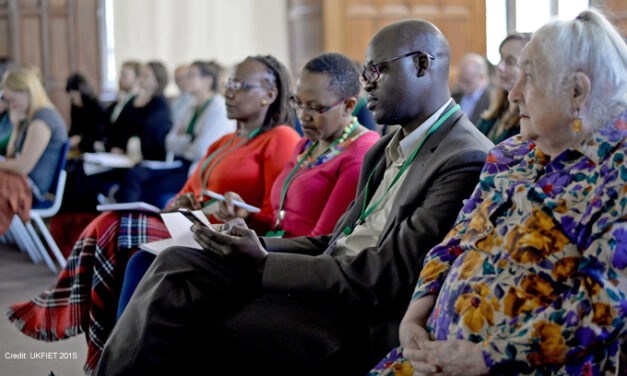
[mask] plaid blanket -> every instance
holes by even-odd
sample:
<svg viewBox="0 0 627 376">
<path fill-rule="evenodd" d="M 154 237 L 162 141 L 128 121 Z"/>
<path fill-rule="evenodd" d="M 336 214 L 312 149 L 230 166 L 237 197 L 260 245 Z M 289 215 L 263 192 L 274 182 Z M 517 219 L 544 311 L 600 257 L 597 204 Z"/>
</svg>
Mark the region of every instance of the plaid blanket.
<svg viewBox="0 0 627 376">
<path fill-rule="evenodd" d="M 87 374 L 94 373 L 105 343 L 116 321 L 117 306 L 126 265 L 129 259 L 137 250 L 139 244 L 146 242 L 164 239 L 170 236 L 165 226 L 158 215 L 138 212 L 107 212 L 99 216 L 87 226 L 72 249 L 65 268 L 61 273 L 55 287 L 45 292 L 28 302 L 14 304 L 8 310 L 7 314 L 10 320 L 25 334 L 36 339 L 46 341 L 57 341 L 85 332 L 88 346 L 87 359 L 84 369 Z"/>
</svg>

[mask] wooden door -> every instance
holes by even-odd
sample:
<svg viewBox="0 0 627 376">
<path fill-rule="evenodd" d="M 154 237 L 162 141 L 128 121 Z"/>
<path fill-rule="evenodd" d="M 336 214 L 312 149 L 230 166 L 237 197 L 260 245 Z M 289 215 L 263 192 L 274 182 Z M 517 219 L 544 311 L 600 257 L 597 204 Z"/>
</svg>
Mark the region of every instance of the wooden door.
<svg viewBox="0 0 627 376">
<path fill-rule="evenodd" d="M 420 18 L 434 23 L 448 39 L 452 50 L 451 63 L 451 83 L 456 82 L 457 70 L 457 65 L 465 53 L 474 52 L 485 56 L 486 50 L 486 36 L 485 1 L 479 0 L 323 0 L 324 42 L 324 50 L 344 53 L 351 58 L 360 62 L 364 59 L 365 50 L 370 39 L 378 30 L 384 26 L 399 20 L 411 18 Z"/>
<path fill-rule="evenodd" d="M 69 114 L 70 102 L 65 90 L 66 79 L 72 72 L 79 71 L 84 74 L 98 93 L 100 85 L 100 58 L 99 31 L 100 23 L 99 10 L 102 6 L 102 0 L 0 0 L 0 55 L 9 55 L 19 64 L 32 64 L 40 69 L 44 85 L 51 99 L 63 116 L 69 127 Z"/>
<path fill-rule="evenodd" d="M 603 10 L 605 10 L 605 13 L 609 18 L 617 27 L 621 32 L 624 38 L 627 38 L 627 0 L 593 0 L 590 5 L 597 6 Z"/>
<path fill-rule="evenodd" d="M 297 75 L 300 70 L 309 59 L 323 52 L 322 13 L 322 0 L 287 0 L 287 6 L 289 51 L 290 57 L 290 67 L 293 74 Z"/>
</svg>

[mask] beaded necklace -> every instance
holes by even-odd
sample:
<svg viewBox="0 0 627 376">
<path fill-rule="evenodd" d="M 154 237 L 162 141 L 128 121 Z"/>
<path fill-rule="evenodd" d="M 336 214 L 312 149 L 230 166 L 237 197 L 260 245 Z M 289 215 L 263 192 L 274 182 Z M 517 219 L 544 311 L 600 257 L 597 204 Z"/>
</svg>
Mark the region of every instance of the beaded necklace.
<svg viewBox="0 0 627 376">
<path fill-rule="evenodd" d="M 342 136 L 329 145 L 316 159 L 315 164 L 312 160 L 308 165 L 304 166 L 303 170 L 297 173 L 297 172 L 318 144 L 320 142 L 318 141 L 313 142 L 304 155 L 292 170 L 285 180 L 282 188 L 280 205 L 279 208 L 279 212 L 274 227 L 273 231 L 268 232 L 265 236 L 274 237 L 280 237 L 286 232 L 280 229 L 280 222 L 285 218 L 285 212 L 283 208 L 286 195 L 288 189 L 291 184 L 301 173 L 315 165 L 319 161 L 330 151 L 336 146 L 344 142 L 356 128 L 358 124 L 357 118 L 353 117 L 351 122 L 345 126 Z"/>
</svg>

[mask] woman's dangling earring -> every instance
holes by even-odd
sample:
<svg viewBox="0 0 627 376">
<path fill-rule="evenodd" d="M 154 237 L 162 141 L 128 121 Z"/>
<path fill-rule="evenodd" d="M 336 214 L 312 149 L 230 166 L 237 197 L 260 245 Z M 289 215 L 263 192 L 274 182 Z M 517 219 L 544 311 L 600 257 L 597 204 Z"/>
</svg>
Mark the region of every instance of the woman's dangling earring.
<svg viewBox="0 0 627 376">
<path fill-rule="evenodd" d="M 268 103 L 267 102 L 264 98 L 261 102 L 261 105 L 264 106 Z"/>
<path fill-rule="evenodd" d="M 575 118 L 574 118 L 572 127 L 574 131 L 578 132 L 581 131 L 582 127 L 582 120 L 579 113 L 579 109 L 577 109 L 576 112 Z"/>
</svg>

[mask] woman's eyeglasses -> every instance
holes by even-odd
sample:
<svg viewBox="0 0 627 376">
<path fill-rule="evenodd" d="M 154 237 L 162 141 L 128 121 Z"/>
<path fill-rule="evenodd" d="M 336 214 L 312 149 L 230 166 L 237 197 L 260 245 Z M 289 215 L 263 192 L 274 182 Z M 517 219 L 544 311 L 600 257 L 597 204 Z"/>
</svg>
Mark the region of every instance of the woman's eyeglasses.
<svg viewBox="0 0 627 376">
<path fill-rule="evenodd" d="M 351 99 L 356 97 L 356 95 L 344 98 L 337 102 L 329 106 L 323 107 L 313 107 L 307 106 L 302 102 L 295 96 L 291 96 L 289 99 L 289 103 L 292 108 L 298 112 L 304 112 L 313 115 L 323 114 L 324 113 L 339 105 L 347 100 Z"/>
<path fill-rule="evenodd" d="M 236 92 L 242 90 L 246 90 L 252 88 L 261 88 L 270 89 L 273 87 L 269 85 L 264 85 L 257 83 L 247 83 L 238 81 L 234 81 L 230 80 L 223 83 L 223 87 L 224 91 L 229 90 L 235 91 Z"/>
</svg>

